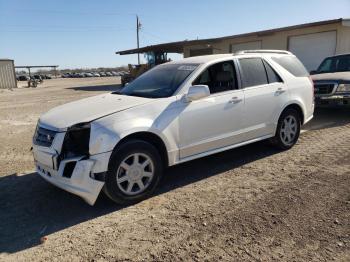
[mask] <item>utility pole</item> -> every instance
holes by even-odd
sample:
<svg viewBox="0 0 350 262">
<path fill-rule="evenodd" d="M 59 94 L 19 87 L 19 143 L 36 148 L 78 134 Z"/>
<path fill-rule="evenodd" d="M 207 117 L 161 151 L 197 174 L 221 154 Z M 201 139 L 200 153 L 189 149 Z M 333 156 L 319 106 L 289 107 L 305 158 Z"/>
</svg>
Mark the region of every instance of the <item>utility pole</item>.
<svg viewBox="0 0 350 262">
<path fill-rule="evenodd" d="M 136 24 L 137 36 L 137 47 L 139 50 L 139 31 L 141 27 L 141 23 L 139 21 L 138 15 L 136 15 L 136 19 L 137 25 Z M 140 64 L 140 55 L 138 51 L 138 64 Z"/>
</svg>

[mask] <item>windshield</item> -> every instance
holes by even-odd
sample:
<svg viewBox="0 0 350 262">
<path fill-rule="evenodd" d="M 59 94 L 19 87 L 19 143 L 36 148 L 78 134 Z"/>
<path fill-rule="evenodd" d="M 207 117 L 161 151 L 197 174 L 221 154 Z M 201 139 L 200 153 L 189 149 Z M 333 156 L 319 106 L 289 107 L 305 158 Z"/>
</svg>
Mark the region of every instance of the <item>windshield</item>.
<svg viewBox="0 0 350 262">
<path fill-rule="evenodd" d="M 191 73 L 197 68 L 198 64 L 163 64 L 156 67 L 140 76 L 133 81 L 120 91 L 120 94 L 133 96 L 137 96 L 151 98 L 162 98 L 171 96 Z"/>
<path fill-rule="evenodd" d="M 350 55 L 344 55 L 346 56 L 341 56 L 326 58 L 321 64 L 317 70 L 317 73 L 326 73 L 339 72 L 350 71 Z"/>
</svg>

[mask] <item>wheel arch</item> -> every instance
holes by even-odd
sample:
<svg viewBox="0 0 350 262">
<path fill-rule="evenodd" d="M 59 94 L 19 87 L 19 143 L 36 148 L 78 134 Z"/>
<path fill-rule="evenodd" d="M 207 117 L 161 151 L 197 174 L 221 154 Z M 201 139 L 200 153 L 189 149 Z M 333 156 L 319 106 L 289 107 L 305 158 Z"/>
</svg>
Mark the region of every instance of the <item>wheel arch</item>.
<svg viewBox="0 0 350 262">
<path fill-rule="evenodd" d="M 301 104 L 297 102 L 293 102 L 285 106 L 278 116 L 277 121 L 277 123 L 283 113 L 287 110 L 289 109 L 293 109 L 297 111 L 299 115 L 301 122 L 301 124 L 304 124 L 305 118 L 305 113 L 303 108 Z"/>
<path fill-rule="evenodd" d="M 115 146 L 113 150 L 114 151 L 115 150 L 123 144 L 131 140 L 141 140 L 147 142 L 151 144 L 156 148 L 159 153 L 163 163 L 164 167 L 168 167 L 169 165 L 168 153 L 166 145 L 162 138 L 156 134 L 152 132 L 146 131 L 137 131 L 139 132 L 132 133 L 122 137 Z"/>
</svg>

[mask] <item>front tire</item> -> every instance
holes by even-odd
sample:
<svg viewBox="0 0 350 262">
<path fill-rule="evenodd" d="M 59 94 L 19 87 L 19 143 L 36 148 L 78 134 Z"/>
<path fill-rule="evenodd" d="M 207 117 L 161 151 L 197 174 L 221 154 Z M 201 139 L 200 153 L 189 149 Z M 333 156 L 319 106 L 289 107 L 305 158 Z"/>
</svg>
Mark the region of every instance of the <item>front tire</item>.
<svg viewBox="0 0 350 262">
<path fill-rule="evenodd" d="M 299 114 L 296 110 L 292 109 L 286 109 L 282 114 L 279 119 L 275 136 L 271 140 L 272 144 L 277 147 L 283 150 L 285 150 L 289 149 L 295 145 L 298 140 L 300 134 L 301 124 L 301 120 Z"/>
<path fill-rule="evenodd" d="M 162 176 L 163 170 L 163 166 L 161 158 L 156 148 L 149 143 L 141 140 L 131 140 L 124 143 L 115 149 L 110 158 L 108 171 L 105 181 L 104 191 L 110 199 L 119 204 L 126 205 L 136 203 L 149 197 L 155 190 Z"/>
</svg>

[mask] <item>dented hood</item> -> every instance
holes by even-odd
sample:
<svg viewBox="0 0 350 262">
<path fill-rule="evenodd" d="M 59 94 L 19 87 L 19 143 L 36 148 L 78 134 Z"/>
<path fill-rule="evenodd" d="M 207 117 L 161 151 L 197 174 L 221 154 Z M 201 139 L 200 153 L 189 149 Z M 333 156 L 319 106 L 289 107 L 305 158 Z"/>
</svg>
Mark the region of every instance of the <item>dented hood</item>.
<svg viewBox="0 0 350 262">
<path fill-rule="evenodd" d="M 39 120 L 41 124 L 60 130 L 65 129 L 75 124 L 89 122 L 99 118 L 137 106 L 150 102 L 153 99 L 131 96 L 126 96 L 109 93 L 83 99 L 65 104 L 54 108 L 41 116 Z"/>
</svg>

